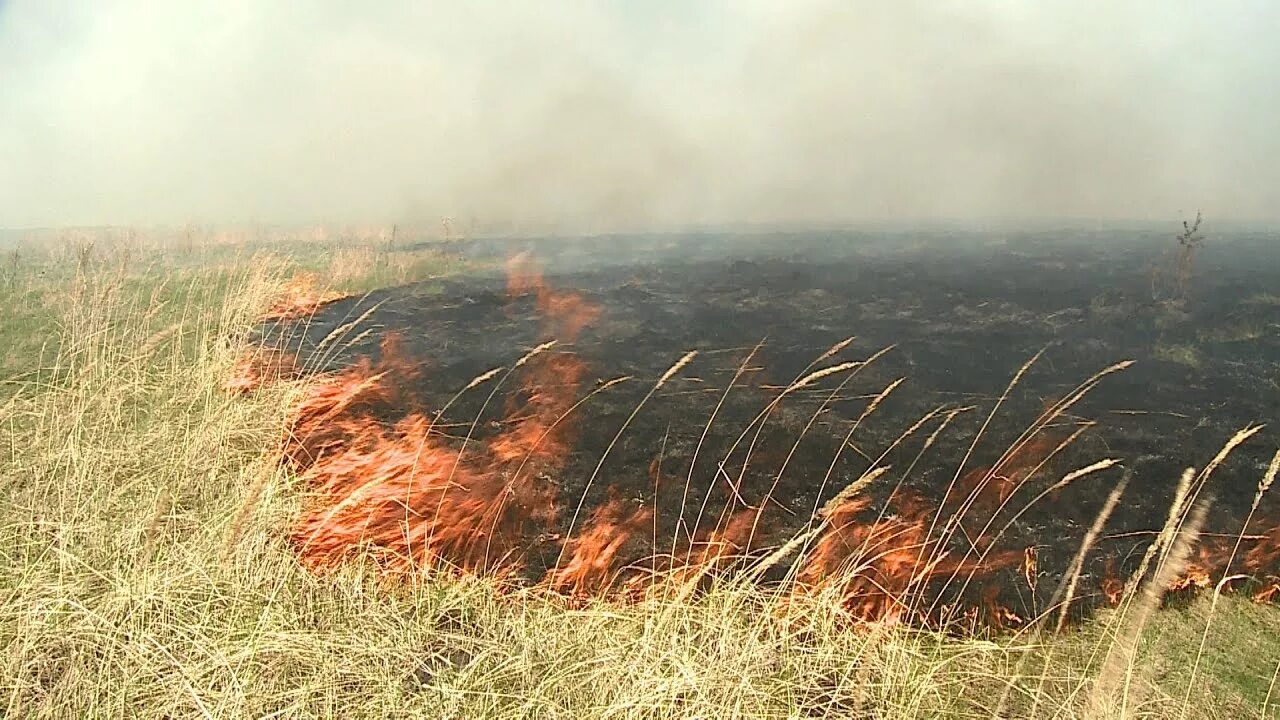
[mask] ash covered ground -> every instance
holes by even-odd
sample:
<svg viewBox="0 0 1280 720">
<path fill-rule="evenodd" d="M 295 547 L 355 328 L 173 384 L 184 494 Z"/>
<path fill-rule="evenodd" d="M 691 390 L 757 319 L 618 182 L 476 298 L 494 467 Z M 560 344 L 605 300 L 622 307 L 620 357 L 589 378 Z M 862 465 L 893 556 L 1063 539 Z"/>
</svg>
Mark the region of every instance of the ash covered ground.
<svg viewBox="0 0 1280 720">
<path fill-rule="evenodd" d="M 574 390 L 579 398 L 615 378 L 631 377 L 588 398 L 566 419 L 572 450 L 551 479 L 565 511 L 530 550 L 527 571 L 534 578 L 558 562 L 564 541 L 596 507 L 619 499 L 653 511 L 616 562 L 639 562 L 720 524 L 744 507 L 763 508 L 751 545 L 776 545 L 813 524 L 816 510 L 878 463 L 892 468 L 867 488 L 866 522 L 913 513 L 948 522 L 968 491 L 962 479 L 996 462 L 1042 412 L 1096 372 L 1123 359 L 1135 365 L 1108 376 L 994 474 L 1014 477 L 1016 487 L 977 493 L 949 542 L 952 559 L 988 562 L 975 585 L 1025 619 L 1043 610 L 1105 498 L 1126 471 L 1131 482 L 1085 565 L 1080 594 L 1100 599 L 1107 578 L 1125 577 L 1163 522 L 1183 468 L 1204 466 L 1236 430 L 1280 417 L 1280 247 L 1270 235 L 1211 236 L 1199 253 L 1184 303 L 1157 302 L 1151 274 L 1178 242 L 1164 233 L 719 235 L 470 241 L 454 248 L 488 270 L 383 290 L 329 304 L 304 323 L 278 329 L 312 367 L 329 371 L 378 354 L 380 338 L 395 332 L 424 371 L 404 389 L 402 406 L 386 415 L 449 407 L 437 426 L 457 438 L 471 432 L 474 443 L 500 432 L 521 391 L 517 383 L 457 393 L 482 372 L 512 363 L 550 337 L 533 294 L 510 294 L 503 260 L 520 253 L 540 267 L 546 286 L 576 293 L 598 311 L 573 339 L 554 348 L 584 362 L 588 379 Z M 1205 488 L 1215 498 L 1204 539 L 1236 537 L 1277 442 L 1268 428 L 1230 455 Z M 1121 465 L 1079 480 L 1023 509 L 1064 474 L 1103 458 L 1117 458 Z M 813 370 L 868 358 L 889 347 L 873 363 L 830 375 L 777 399 L 782 389 Z M 321 346 L 321 339 L 372 308 L 360 327 L 371 330 L 355 343 Z M 974 439 L 1016 371 L 1041 349 L 1045 352 L 1018 383 L 975 445 Z M 1259 536 L 1276 528 L 1277 502 L 1266 499 L 1246 533 Z M 665 372 L 690 349 L 699 354 L 635 410 Z M 859 423 L 873 398 L 900 377 L 906 379 Z M 856 339 L 835 356 L 814 361 L 848 336 Z M 1052 449 L 1082 427 L 1082 435 L 1059 453 Z M 934 436 L 947 411 L 967 407 Z M 903 432 L 932 413 L 933 417 L 901 441 Z"/>
</svg>

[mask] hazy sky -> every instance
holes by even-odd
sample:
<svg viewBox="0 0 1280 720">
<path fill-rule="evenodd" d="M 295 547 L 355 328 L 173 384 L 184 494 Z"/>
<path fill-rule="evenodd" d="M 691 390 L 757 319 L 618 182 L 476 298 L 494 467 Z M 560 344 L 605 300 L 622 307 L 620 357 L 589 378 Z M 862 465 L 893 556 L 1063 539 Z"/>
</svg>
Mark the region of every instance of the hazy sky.
<svg viewBox="0 0 1280 720">
<path fill-rule="evenodd" d="M 604 229 L 715 223 L 863 222 L 997 218 L 1175 219 L 1199 207 L 1215 218 L 1274 221 L 1280 218 L 1280 10 L 1275 0 L 1093 2 L 1089 0 L 840 1 L 662 0 L 471 2 L 244 0 L 153 2 L 149 0 L 0 0 L 0 226 L 209 222 L 407 222 L 451 216 Z"/>
</svg>

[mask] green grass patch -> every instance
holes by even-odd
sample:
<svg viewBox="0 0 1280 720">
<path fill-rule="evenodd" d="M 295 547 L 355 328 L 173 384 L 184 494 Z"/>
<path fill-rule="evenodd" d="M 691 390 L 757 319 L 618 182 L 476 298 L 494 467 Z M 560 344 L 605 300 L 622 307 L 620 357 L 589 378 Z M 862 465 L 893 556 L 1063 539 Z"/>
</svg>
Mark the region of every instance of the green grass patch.
<svg viewBox="0 0 1280 720">
<path fill-rule="evenodd" d="M 1174 363 L 1192 368 L 1199 368 L 1203 362 L 1203 358 L 1199 349 L 1193 345 L 1185 344 L 1157 344 L 1153 351 L 1153 357 L 1158 360 Z"/>
</svg>

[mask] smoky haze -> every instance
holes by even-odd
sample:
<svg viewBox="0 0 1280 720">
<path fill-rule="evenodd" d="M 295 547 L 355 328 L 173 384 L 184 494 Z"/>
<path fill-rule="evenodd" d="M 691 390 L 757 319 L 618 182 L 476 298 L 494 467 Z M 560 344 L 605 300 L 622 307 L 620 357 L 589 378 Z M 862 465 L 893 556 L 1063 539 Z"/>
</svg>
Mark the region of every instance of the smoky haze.
<svg viewBox="0 0 1280 720">
<path fill-rule="evenodd" d="M 1272 2 L 839 2 L 478 2 L 196 2 L 0 0 L 0 227 L 221 222 L 415 222 L 447 216 L 484 224 L 588 230 L 667 229 L 699 225 L 1075 219 L 1168 219 L 1202 207 L 1218 218 L 1272 222 L 1280 215 L 1280 138 L 1273 128 L 1280 105 L 1280 6 Z"/>
</svg>

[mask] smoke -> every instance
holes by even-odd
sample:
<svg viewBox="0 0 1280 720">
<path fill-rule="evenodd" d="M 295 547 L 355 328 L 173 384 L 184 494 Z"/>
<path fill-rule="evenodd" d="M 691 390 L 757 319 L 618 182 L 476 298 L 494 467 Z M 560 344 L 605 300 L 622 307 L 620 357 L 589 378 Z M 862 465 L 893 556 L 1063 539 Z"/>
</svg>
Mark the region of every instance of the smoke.
<svg viewBox="0 0 1280 720">
<path fill-rule="evenodd" d="M 0 12 L 0 226 L 214 222 L 414 222 L 453 216 L 464 228 L 661 229 L 710 224 L 1025 219 L 1169 219 L 1202 207 L 1214 218 L 1273 221 L 1280 206 L 1280 138 L 1271 128 L 1280 106 L 1280 44 L 1273 43 L 1280 7 L 1264 0 L 1231 3 L 1087 2 L 764 1 L 471 3 L 420 2 L 196 2 L 9 0 Z"/>
</svg>

